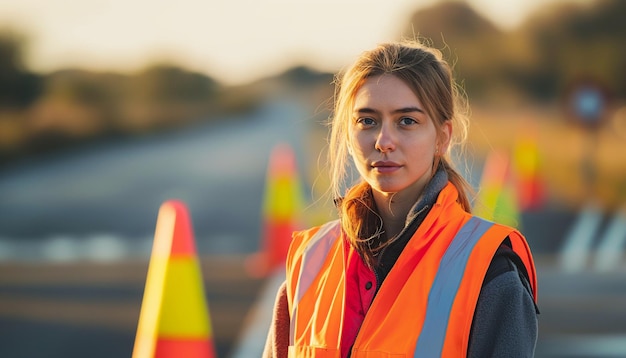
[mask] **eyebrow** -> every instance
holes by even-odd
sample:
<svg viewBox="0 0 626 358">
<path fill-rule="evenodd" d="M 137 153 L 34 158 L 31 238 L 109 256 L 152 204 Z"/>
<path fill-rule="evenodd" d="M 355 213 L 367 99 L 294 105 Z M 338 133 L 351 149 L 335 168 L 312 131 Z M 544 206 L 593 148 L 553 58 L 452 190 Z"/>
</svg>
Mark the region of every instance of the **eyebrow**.
<svg viewBox="0 0 626 358">
<path fill-rule="evenodd" d="M 404 113 L 413 113 L 411 112 L 426 113 L 421 108 L 413 106 L 409 107 L 405 107 L 397 109 L 392 111 L 393 114 Z M 368 107 L 364 107 L 359 109 L 355 111 L 356 113 L 373 114 L 377 114 L 380 112 L 376 110 Z"/>
</svg>

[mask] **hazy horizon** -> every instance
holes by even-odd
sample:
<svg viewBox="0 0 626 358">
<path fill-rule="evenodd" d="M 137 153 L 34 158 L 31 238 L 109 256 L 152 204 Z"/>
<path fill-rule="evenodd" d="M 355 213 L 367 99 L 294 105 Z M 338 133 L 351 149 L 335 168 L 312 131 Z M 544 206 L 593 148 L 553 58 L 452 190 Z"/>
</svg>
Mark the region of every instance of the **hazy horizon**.
<svg viewBox="0 0 626 358">
<path fill-rule="evenodd" d="M 171 62 L 208 75 L 226 84 L 241 84 L 282 71 L 294 65 L 306 65 L 322 70 L 334 72 L 349 62 L 361 52 L 379 43 L 399 38 L 410 16 L 418 9 L 433 5 L 441 0 L 383 2 L 379 0 L 241 0 L 225 2 L 190 0 L 179 0 L 174 7 L 170 2 L 142 0 L 60 0 L 52 2 L 42 2 L 38 0 L 0 0 L 0 20 L 3 24 L 2 28 L 16 31 L 26 37 L 26 64 L 31 71 L 44 73 L 67 67 L 124 72 L 133 72 L 155 62 Z M 541 7 L 566 0 L 520 0 L 503 2 L 496 0 L 467 0 L 477 11 L 501 28 L 510 29 L 518 25 L 531 13 Z M 590 2 L 590 0 L 570 0 L 570 2 Z"/>
</svg>

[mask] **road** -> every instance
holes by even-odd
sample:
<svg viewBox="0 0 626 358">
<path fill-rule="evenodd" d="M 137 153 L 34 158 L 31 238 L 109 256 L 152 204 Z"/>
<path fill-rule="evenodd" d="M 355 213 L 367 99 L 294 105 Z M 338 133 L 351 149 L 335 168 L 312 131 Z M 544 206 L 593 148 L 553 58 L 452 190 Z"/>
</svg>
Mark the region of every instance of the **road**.
<svg viewBox="0 0 626 358">
<path fill-rule="evenodd" d="M 37 264 L 27 263 L 0 263 L 0 357 L 14 358 L 59 357 L 92 357 L 97 358 L 130 357 L 133 347 L 141 305 L 148 265 L 148 260 L 133 260 L 111 263 L 99 263 L 86 262 Z M 237 342 L 258 295 L 264 284 L 264 280 L 249 276 L 244 267 L 245 256 L 202 257 L 201 264 L 213 333 L 212 339 L 219 357 L 227 357 Z"/>
<path fill-rule="evenodd" d="M 279 142 L 289 142 L 293 147 L 302 166 L 309 157 L 306 136 L 311 127 L 318 124 L 302 107 L 288 103 L 271 103 L 255 112 L 227 119 L 216 124 L 201 125 L 176 132 L 116 143 L 101 144 L 76 153 L 62 153 L 5 168 L 0 174 L 0 332 L 0 357 L 130 357 L 139 312 L 158 207 L 166 199 L 177 198 L 187 202 L 192 216 L 199 254 L 202 258 L 205 283 L 219 357 L 226 357 L 232 353 L 266 282 L 247 275 L 243 268 L 245 256 L 258 248 L 261 219 L 260 212 L 269 151 Z M 577 214 L 552 205 L 537 212 L 523 213 L 521 225 L 537 258 L 539 278 L 540 335 L 536 357 L 626 357 L 626 272 L 623 260 L 612 272 L 598 273 L 586 268 L 574 273 L 561 270 L 558 257 L 568 231 L 576 222 Z"/>
</svg>

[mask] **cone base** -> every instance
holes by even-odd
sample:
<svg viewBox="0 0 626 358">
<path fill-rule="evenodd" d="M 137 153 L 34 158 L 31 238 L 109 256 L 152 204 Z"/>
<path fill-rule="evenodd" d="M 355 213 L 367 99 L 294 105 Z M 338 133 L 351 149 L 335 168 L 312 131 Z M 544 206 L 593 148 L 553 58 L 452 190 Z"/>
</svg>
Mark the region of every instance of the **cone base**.
<svg viewBox="0 0 626 358">
<path fill-rule="evenodd" d="M 172 358 L 176 357 L 195 358 L 216 358 L 215 351 L 212 341 L 209 339 L 168 339 L 158 338 L 156 345 L 154 358 Z"/>
</svg>

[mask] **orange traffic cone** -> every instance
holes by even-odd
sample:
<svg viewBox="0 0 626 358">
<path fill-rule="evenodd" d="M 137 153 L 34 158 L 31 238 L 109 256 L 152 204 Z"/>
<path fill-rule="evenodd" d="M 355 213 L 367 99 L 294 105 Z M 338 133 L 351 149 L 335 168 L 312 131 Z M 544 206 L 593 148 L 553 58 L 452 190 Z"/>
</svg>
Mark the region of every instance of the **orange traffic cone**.
<svg viewBox="0 0 626 358">
<path fill-rule="evenodd" d="M 164 203 L 159 211 L 151 256 L 132 358 L 164 358 L 175 357 L 198 358 L 212 358 L 216 356 L 212 340 L 212 332 L 199 261 L 197 257 L 190 217 L 184 202 L 172 200 Z"/>
<path fill-rule="evenodd" d="M 500 151 L 493 151 L 487 157 L 481 178 L 480 185 L 478 192 L 478 200 L 473 210 L 475 214 L 488 220 L 492 220 L 500 223 L 519 228 L 519 216 L 517 198 L 513 185 L 509 158 L 506 152 Z"/>
<path fill-rule="evenodd" d="M 254 276 L 261 277 L 268 275 L 278 268 L 283 267 L 286 259 L 293 232 L 301 228 L 300 215 L 303 209 L 304 197 L 298 175 L 295 154 L 288 144 L 282 143 L 275 146 L 270 155 L 262 213 L 263 221 L 261 247 L 261 251 L 254 254 L 247 260 L 246 265 L 249 273 Z"/>
</svg>

